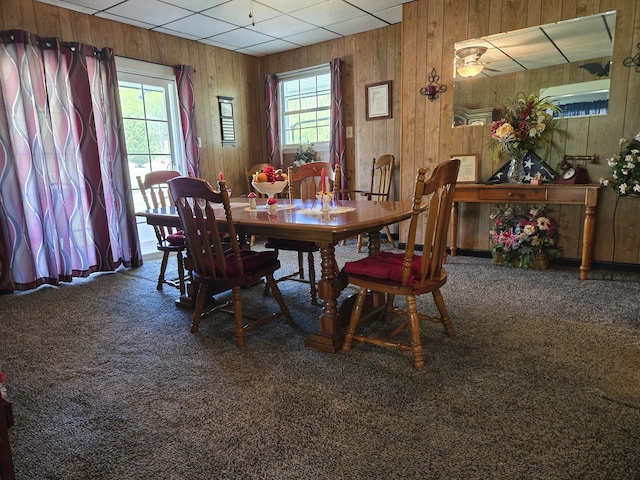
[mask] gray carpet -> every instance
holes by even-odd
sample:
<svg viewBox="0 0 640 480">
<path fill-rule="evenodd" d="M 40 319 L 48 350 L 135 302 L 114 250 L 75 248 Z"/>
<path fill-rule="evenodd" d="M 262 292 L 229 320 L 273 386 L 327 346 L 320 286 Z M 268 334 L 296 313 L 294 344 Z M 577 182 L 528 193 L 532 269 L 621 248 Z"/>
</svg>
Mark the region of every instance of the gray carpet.
<svg viewBox="0 0 640 480">
<path fill-rule="evenodd" d="M 576 268 L 553 268 L 544 272 L 496 267 L 487 259 L 456 257 L 448 262 L 449 283 L 442 289 L 458 335 L 448 339 L 438 324 L 423 326 L 427 365 L 423 370 L 414 370 L 409 353 L 358 344 L 349 353 L 327 354 L 306 349 L 302 341 L 316 328 L 319 309 L 310 305 L 307 286 L 285 281 L 280 285 L 298 326 L 292 328 L 280 320 L 247 334 L 247 349 L 236 349 L 231 316 L 204 320 L 197 335 L 189 333 L 190 313 L 174 306 L 175 289 L 155 290 L 159 261 L 147 261 L 141 269 L 105 274 L 31 292 L 0 297 L 0 369 L 5 370 L 16 423 L 10 433 L 17 479 L 640 479 L 640 274 L 595 272 L 589 281 L 581 282 Z M 277 307 L 259 288 L 243 291 L 246 309 L 259 313 Z M 357 257 L 353 244 L 336 249 L 339 261 Z M 294 267 L 293 257 L 283 254 L 284 272 Z M 436 311 L 430 301 L 419 301 L 422 309 Z"/>
</svg>

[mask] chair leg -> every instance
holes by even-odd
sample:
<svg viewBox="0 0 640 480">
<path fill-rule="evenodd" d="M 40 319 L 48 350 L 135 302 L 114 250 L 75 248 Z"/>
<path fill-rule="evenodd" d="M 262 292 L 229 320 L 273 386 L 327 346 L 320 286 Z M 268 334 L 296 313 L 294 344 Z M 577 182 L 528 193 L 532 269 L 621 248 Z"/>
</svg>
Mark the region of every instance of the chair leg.
<svg viewBox="0 0 640 480">
<path fill-rule="evenodd" d="M 448 336 L 452 337 L 455 336 L 455 331 L 452 324 L 451 319 L 446 308 L 443 297 L 439 289 L 435 289 L 432 293 L 436 306 L 440 314 L 441 318 L 440 320 L 443 325 Z"/>
<path fill-rule="evenodd" d="M 298 269 L 299 277 L 300 279 L 304 279 L 304 259 L 303 254 L 302 252 L 298 252 Z"/>
<path fill-rule="evenodd" d="M 386 234 L 388 239 L 388 241 L 391 245 L 394 250 L 396 247 L 395 243 L 392 236 L 388 225 L 387 224 L 384 228 Z"/>
<path fill-rule="evenodd" d="M 162 290 L 164 282 L 166 268 L 167 268 L 168 261 L 170 252 L 167 250 L 163 252 L 163 256 L 160 269 L 157 286 L 157 290 Z"/>
<path fill-rule="evenodd" d="M 346 332 L 344 341 L 341 349 L 346 352 L 351 350 L 352 344 L 356 329 L 360 320 L 367 293 L 367 288 L 360 288 L 358 292 L 354 306 L 351 315 L 349 325 Z"/>
<path fill-rule="evenodd" d="M 235 323 L 236 339 L 236 344 L 238 348 L 245 348 L 244 323 L 242 307 L 241 296 L 241 288 L 238 286 L 232 289 L 232 298 L 234 314 Z"/>
<path fill-rule="evenodd" d="M 192 322 L 190 332 L 194 334 L 198 332 L 199 326 L 207 297 L 208 289 L 207 285 L 200 284 L 196 284 L 197 293 L 196 300 Z"/>
<path fill-rule="evenodd" d="M 184 262 L 182 252 L 178 251 L 177 254 L 178 277 L 179 279 L 179 288 L 181 297 L 185 295 L 185 283 Z"/>
<path fill-rule="evenodd" d="M 357 241 L 357 253 L 361 253 L 363 245 L 363 234 L 358 234 Z"/>
<path fill-rule="evenodd" d="M 266 277 L 266 282 L 269 286 L 272 292 L 274 297 L 278 303 L 287 323 L 292 324 L 294 323 L 289 310 L 280 291 L 274 278 L 273 274 L 267 274 Z"/>
<path fill-rule="evenodd" d="M 384 317 L 383 317 L 386 322 L 390 322 L 393 317 L 394 313 L 394 305 L 395 295 L 393 294 L 387 294 L 387 299 Z"/>
<path fill-rule="evenodd" d="M 311 298 L 311 303 L 314 305 L 318 305 L 317 296 L 317 288 L 315 276 L 315 263 L 313 253 L 309 251 L 308 256 L 308 264 L 309 278 Z"/>
<path fill-rule="evenodd" d="M 411 346 L 414 365 L 417 368 L 423 368 L 425 364 L 422 343 L 421 345 L 420 326 L 420 319 L 417 310 L 416 299 L 414 295 L 406 295 L 407 307 L 407 312 L 409 316 L 409 324 L 411 336 Z"/>
</svg>

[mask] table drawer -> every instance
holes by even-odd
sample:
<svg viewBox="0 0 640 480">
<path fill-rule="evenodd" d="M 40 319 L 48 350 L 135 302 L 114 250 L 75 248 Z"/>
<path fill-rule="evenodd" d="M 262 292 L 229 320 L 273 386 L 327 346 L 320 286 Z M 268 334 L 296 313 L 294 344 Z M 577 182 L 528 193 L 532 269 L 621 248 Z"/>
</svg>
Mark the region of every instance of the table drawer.
<svg viewBox="0 0 640 480">
<path fill-rule="evenodd" d="M 491 201 L 508 203 L 510 201 L 516 201 L 529 202 L 543 201 L 547 200 L 546 189 L 542 188 L 538 189 L 527 188 L 525 189 L 521 188 L 503 187 L 499 188 L 491 188 L 483 189 L 478 192 L 478 198 L 482 201 Z"/>
</svg>

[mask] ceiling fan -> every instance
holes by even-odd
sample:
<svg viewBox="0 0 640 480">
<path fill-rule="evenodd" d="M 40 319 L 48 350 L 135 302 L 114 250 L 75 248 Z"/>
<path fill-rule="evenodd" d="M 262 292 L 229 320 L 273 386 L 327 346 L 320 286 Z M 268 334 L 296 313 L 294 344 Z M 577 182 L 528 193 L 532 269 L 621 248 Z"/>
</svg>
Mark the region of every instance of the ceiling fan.
<svg viewBox="0 0 640 480">
<path fill-rule="evenodd" d="M 497 70 L 488 68 L 484 63 L 480 62 L 481 56 L 487 51 L 487 47 L 475 46 L 471 46 L 462 48 L 456 51 L 456 68 L 458 74 L 464 77 L 472 77 L 478 75 L 484 70 L 497 72 Z"/>
</svg>

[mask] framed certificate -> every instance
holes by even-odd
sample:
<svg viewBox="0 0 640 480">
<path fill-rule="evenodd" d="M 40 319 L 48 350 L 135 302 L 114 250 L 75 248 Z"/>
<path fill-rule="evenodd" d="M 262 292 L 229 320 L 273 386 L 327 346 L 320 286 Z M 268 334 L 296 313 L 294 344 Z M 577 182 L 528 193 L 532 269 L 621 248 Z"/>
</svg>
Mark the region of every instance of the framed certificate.
<svg viewBox="0 0 640 480">
<path fill-rule="evenodd" d="M 478 154 L 464 154 L 462 155 L 451 155 L 450 158 L 453 159 L 457 158 L 461 160 L 457 183 L 478 183 Z"/>
<path fill-rule="evenodd" d="M 392 118 L 392 100 L 391 81 L 384 81 L 365 85 L 366 115 L 366 120 L 372 120 Z"/>
</svg>

